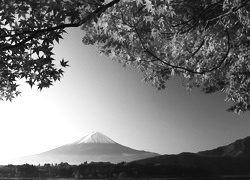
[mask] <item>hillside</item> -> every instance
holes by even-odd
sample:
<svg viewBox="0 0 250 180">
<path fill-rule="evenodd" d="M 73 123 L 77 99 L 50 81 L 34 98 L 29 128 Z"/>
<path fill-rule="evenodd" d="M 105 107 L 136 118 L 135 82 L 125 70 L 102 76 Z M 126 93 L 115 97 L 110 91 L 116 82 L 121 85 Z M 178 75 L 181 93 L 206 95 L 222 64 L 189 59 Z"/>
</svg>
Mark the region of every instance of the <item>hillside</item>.
<svg viewBox="0 0 250 180">
<path fill-rule="evenodd" d="M 175 155 L 163 155 L 155 157 L 145 159 L 131 162 L 132 163 L 146 165 L 144 164 L 165 165 L 178 166 L 189 167 L 193 167 L 206 169 L 213 172 L 214 174 L 229 175 L 246 175 L 244 174 L 250 175 L 250 137 L 246 137 L 246 138 L 238 140 L 228 145 L 219 147 L 214 149 L 200 152 L 196 153 L 183 153 Z"/>
</svg>

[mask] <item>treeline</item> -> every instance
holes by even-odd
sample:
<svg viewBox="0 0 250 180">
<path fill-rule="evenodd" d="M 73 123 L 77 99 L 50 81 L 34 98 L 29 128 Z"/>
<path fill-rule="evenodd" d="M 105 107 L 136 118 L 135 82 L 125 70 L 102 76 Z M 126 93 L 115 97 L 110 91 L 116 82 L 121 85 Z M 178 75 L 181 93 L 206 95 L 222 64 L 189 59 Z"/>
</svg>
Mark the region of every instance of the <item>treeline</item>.
<svg viewBox="0 0 250 180">
<path fill-rule="evenodd" d="M 13 177 L 18 178 L 66 178 L 75 178 L 79 179 L 83 178 L 94 179 L 113 178 L 134 177 L 132 178 L 145 177 L 181 177 L 198 177 L 211 175 L 211 172 L 204 169 L 198 168 L 188 168 L 180 166 L 153 165 L 148 165 L 128 164 L 124 162 L 116 164 L 100 162 L 93 162 L 89 163 L 85 162 L 85 163 L 78 165 L 69 165 L 68 163 L 52 164 L 48 164 L 40 165 L 36 166 L 28 164 L 18 165 L 11 165 L 1 166 L 0 171 L 0 177 L 13 178 Z"/>
</svg>

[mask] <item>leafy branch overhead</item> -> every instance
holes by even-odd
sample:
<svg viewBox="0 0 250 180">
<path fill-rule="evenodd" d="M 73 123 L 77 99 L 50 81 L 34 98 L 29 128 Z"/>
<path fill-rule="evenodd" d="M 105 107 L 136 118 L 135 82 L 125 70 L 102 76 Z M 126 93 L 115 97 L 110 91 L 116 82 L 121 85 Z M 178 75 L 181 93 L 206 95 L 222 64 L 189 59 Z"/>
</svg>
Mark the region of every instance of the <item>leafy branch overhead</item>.
<svg viewBox="0 0 250 180">
<path fill-rule="evenodd" d="M 59 43 L 66 28 L 73 27 L 81 27 L 84 32 L 83 43 L 98 46 L 100 52 L 126 65 L 132 65 L 144 72 L 144 79 L 159 89 L 164 89 L 171 76 L 178 75 L 182 77 L 187 88 L 198 87 L 207 94 L 221 91 L 226 94 L 226 100 L 234 102 L 233 106 L 228 109 L 238 113 L 250 110 L 250 61 L 249 57 L 250 45 L 250 1 L 246 0 L 131 0 L 45 0 L 41 1 L 5 0 L 0 5 L 0 15 L 1 19 L 0 26 L 0 54 L 1 58 L 0 71 L 1 75 L 0 92 L 2 98 L 11 99 L 19 94 L 16 83 L 17 79 L 25 78 L 31 86 L 37 85 L 40 90 L 51 85 L 62 77 L 64 67 L 68 66 L 68 61 L 60 60 L 61 68 L 57 68 L 53 63 L 54 62 L 52 50 L 55 42 Z"/>
<path fill-rule="evenodd" d="M 10 100 L 21 94 L 17 89 L 17 80 L 25 78 L 30 87 L 36 86 L 41 90 L 50 87 L 55 81 L 60 80 L 64 72 L 62 68 L 69 66 L 68 61 L 60 60 L 61 69 L 53 63 L 56 61 L 53 57 L 53 50 L 55 42 L 59 43 L 66 28 L 73 27 L 78 27 L 85 23 L 87 23 L 96 18 L 103 12 L 111 6 L 118 2 L 117 0 L 104 4 L 98 1 L 64 0 L 46 0 L 40 1 L 24 0 L 3 0 L 0 4 L 0 55 L 1 59 L 0 64 L 0 98 L 2 99 Z"/>
<path fill-rule="evenodd" d="M 101 52 L 126 65 L 131 65 L 141 70 L 144 74 L 144 80 L 150 82 L 159 89 L 165 89 L 167 80 L 174 75 L 180 75 L 183 79 L 184 83 L 188 89 L 195 87 L 199 87 L 206 93 L 213 93 L 219 91 L 226 93 L 226 100 L 234 102 L 234 105 L 228 110 L 239 113 L 250 110 L 250 61 L 249 57 L 250 43 L 250 1 L 246 0 L 204 0 L 200 1 L 192 0 L 139 0 L 127 1 L 120 3 L 105 12 L 97 22 L 93 22 L 91 26 L 83 24 L 83 30 L 87 32 L 83 40 L 85 44 L 97 44 Z"/>
</svg>

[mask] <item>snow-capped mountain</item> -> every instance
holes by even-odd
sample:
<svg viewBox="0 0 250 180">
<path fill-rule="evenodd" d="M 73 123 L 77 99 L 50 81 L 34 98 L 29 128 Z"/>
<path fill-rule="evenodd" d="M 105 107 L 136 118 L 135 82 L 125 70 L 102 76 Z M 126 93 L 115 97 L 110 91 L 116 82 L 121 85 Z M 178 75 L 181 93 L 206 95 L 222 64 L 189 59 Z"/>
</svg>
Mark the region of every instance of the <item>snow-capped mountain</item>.
<svg viewBox="0 0 250 180">
<path fill-rule="evenodd" d="M 85 143 L 83 144 L 90 143 L 96 143 L 109 144 L 113 144 L 117 143 L 108 137 L 99 132 L 92 132 L 84 136 L 78 140 L 71 144 L 80 144 Z"/>
<path fill-rule="evenodd" d="M 12 164 L 22 164 L 26 163 L 33 164 L 54 163 L 67 162 L 70 164 L 80 164 L 86 161 L 91 162 L 91 161 L 96 162 L 109 162 L 116 163 L 124 161 L 128 162 L 136 160 L 157 156 L 160 154 L 145 151 L 137 150 L 127 147 L 117 143 L 108 137 L 103 134 L 99 132 L 92 132 L 82 137 L 76 141 L 48 151 L 35 155 L 24 157 L 18 158 L 12 161 Z"/>
</svg>

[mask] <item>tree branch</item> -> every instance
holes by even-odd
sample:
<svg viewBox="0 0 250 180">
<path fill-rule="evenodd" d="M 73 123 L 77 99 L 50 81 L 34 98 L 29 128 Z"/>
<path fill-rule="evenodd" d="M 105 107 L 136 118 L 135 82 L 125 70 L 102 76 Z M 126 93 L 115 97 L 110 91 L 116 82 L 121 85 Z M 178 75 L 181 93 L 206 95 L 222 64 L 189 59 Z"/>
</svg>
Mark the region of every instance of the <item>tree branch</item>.
<svg viewBox="0 0 250 180">
<path fill-rule="evenodd" d="M 216 7 L 219 3 L 223 1 L 224 0 L 221 0 L 217 2 L 213 4 L 212 4 L 209 6 L 203 11 L 196 16 L 191 18 L 190 19 L 179 24 L 173 25 L 172 26 L 172 27 L 176 27 L 187 24 L 187 25 L 193 20 L 195 20 L 194 24 L 190 27 L 187 29 L 180 32 L 180 34 L 183 34 L 188 32 L 199 24 L 199 20 L 205 15 L 206 15 L 205 13 L 212 8 Z M 223 17 L 230 15 L 232 13 L 237 11 L 242 8 L 246 6 L 249 2 L 248 0 L 245 0 L 242 4 L 229 10 L 218 15 L 210 19 L 205 20 L 205 22 L 210 22 Z"/>
<path fill-rule="evenodd" d="M 13 45 L 7 45 L 0 47 L 0 51 L 10 50 L 11 49 L 19 47 L 23 45 L 34 38 L 38 35 L 45 32 L 49 32 L 54 31 L 60 29 L 64 29 L 70 27 L 78 27 L 97 16 L 104 12 L 109 8 L 120 2 L 120 0 L 113 0 L 107 4 L 103 5 L 98 8 L 93 12 L 88 15 L 81 20 L 80 22 L 67 24 L 63 24 L 56 26 L 48 28 L 35 30 L 36 31 L 24 31 L 20 33 L 5 35 L 6 36 L 1 36 L 0 38 L 14 37 L 23 35 L 27 34 L 31 34 L 30 36 L 25 39 L 24 39 L 18 43 L 17 43 Z"/>
<path fill-rule="evenodd" d="M 219 19 L 232 13 L 237 11 L 247 5 L 248 2 L 249 4 L 248 0 L 246 0 L 246 1 L 237 7 L 234 8 L 224 13 L 210 19 L 206 20 L 207 22 L 212 21 L 218 19 Z"/>
<path fill-rule="evenodd" d="M 212 69 L 202 71 L 201 74 L 205 74 L 206 73 L 211 72 L 221 67 L 224 62 L 228 56 L 228 55 L 230 51 L 230 36 L 228 31 L 226 28 L 227 40 L 228 38 L 227 45 L 227 51 L 224 57 L 219 63 L 218 65 L 213 68 L 210 68 Z"/>
<path fill-rule="evenodd" d="M 222 59 L 218 64 L 218 65 L 210 69 L 208 69 L 201 71 L 196 71 L 188 68 L 175 65 L 174 65 L 170 63 L 166 62 L 160 58 L 152 52 L 145 46 L 139 33 L 136 28 L 135 26 L 134 28 L 136 33 L 139 38 L 139 39 L 141 43 L 142 47 L 146 53 L 147 53 L 158 61 L 169 67 L 173 68 L 174 69 L 182 70 L 193 74 L 200 74 L 200 75 L 208 73 L 213 71 L 221 67 L 223 63 L 226 59 L 228 56 L 230 49 L 230 38 L 228 30 L 226 28 L 227 40 L 227 51 L 225 55 Z M 198 48 L 191 56 L 193 55 L 194 56 L 200 49 L 203 46 L 204 42 L 202 42 Z"/>
<path fill-rule="evenodd" d="M 120 0 L 114 0 L 112 1 L 107 4 L 101 6 L 94 11 L 93 14 L 96 14 L 97 16 L 104 12 L 109 8 L 120 2 Z M 85 21 L 88 21 L 89 18 L 87 16 Z M 94 18 L 91 16 L 94 16 L 90 14 L 90 16 L 91 18 L 89 19 Z"/>
<path fill-rule="evenodd" d="M 2 51 L 9 50 L 14 48 L 19 47 L 23 45 L 34 38 L 38 35 L 45 32 L 49 32 L 54 31 L 59 29 L 63 29 L 69 27 L 78 27 L 79 25 L 79 23 L 74 23 L 76 24 L 64 24 L 49 28 L 43 29 L 32 31 L 24 31 L 26 32 L 16 34 L 16 36 L 27 34 L 31 34 L 30 36 L 25 39 L 24 39 L 18 43 L 17 43 L 13 45 L 8 45 L 0 47 L 1 52 Z M 14 36 L 13 34 L 12 37 Z"/>
<path fill-rule="evenodd" d="M 198 18 L 199 19 L 204 16 L 205 13 L 212 8 L 216 6 L 224 0 L 219 0 L 218 2 L 214 3 L 209 6 L 203 11 L 199 13 L 199 14 L 194 17 L 191 18 L 186 21 L 183 22 L 179 24 L 172 25 L 172 27 L 177 27 L 182 25 L 187 24 L 193 20 Z"/>
<path fill-rule="evenodd" d="M 202 47 L 204 45 L 205 41 L 205 39 L 203 39 L 199 46 L 196 50 L 197 51 L 194 51 L 188 59 L 190 59 L 196 55 Z"/>
</svg>

